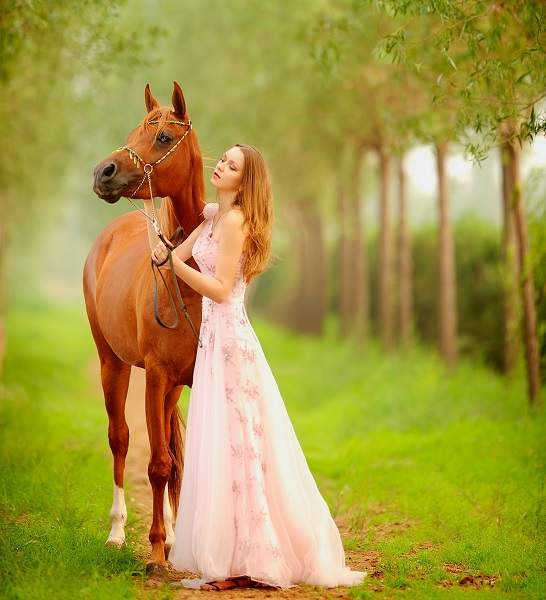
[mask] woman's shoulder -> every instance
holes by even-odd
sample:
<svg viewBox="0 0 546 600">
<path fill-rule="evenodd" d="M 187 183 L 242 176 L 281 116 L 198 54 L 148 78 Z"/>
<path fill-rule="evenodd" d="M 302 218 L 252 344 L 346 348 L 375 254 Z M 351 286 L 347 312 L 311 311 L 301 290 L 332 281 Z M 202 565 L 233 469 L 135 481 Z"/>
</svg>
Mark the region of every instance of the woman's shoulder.
<svg viewBox="0 0 546 600">
<path fill-rule="evenodd" d="M 225 217 L 225 223 L 230 227 L 241 230 L 245 236 L 248 234 L 248 225 L 244 214 L 242 210 L 238 207 L 232 207 L 228 212 Z"/>
<path fill-rule="evenodd" d="M 237 206 L 232 206 L 230 210 L 226 214 L 225 220 L 233 223 L 237 223 L 242 226 L 245 222 L 245 217 L 243 212 L 241 208 Z M 211 219 L 216 215 L 219 209 L 219 202 L 207 202 L 202 212 L 203 215 L 206 220 Z"/>
</svg>

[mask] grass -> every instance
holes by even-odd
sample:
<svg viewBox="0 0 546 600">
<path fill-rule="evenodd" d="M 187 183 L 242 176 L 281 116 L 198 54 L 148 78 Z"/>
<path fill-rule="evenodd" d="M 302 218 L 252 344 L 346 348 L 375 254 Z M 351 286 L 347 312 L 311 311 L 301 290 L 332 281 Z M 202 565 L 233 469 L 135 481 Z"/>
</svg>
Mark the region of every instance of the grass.
<svg viewBox="0 0 546 600">
<path fill-rule="evenodd" d="M 385 356 L 374 342 L 361 349 L 338 343 L 332 335 L 323 340 L 288 337 L 282 332 L 263 328 L 260 337 L 267 355 L 276 357 L 273 368 L 310 465 L 334 513 L 349 514 L 354 533 L 346 548 L 378 551 L 381 556 L 379 587 L 390 597 L 397 590 L 415 598 L 454 597 L 470 591 L 457 583 L 466 575 L 473 578 L 473 596 L 546 598 L 546 516 L 544 511 L 546 462 L 546 428 L 543 410 L 528 409 L 522 367 L 510 383 L 480 364 L 463 361 L 455 372 L 449 373 L 437 355 L 420 346 Z M 357 598 L 369 598 L 370 579 L 351 593 Z M 481 575 L 494 577 L 494 587 L 479 584 Z"/>
<path fill-rule="evenodd" d="M 81 307 L 56 308 L 43 303 L 24 303 L 11 312 L 7 322 L 8 347 L 2 388 L 0 460 L 0 511 L 2 515 L 0 537 L 1 596 L 5 598 L 35 599 L 70 598 L 134 598 L 133 572 L 142 573 L 143 567 L 135 558 L 133 549 L 129 546 L 117 551 L 104 545 L 109 528 L 108 515 L 112 491 L 111 461 L 106 434 L 106 416 L 101 399 L 92 393 L 86 368 L 93 351 L 92 341 L 86 329 Z"/>
<path fill-rule="evenodd" d="M 462 361 L 456 372 L 449 374 L 438 357 L 429 350 L 417 346 L 403 352 L 386 355 L 372 342 L 363 349 L 329 334 L 321 340 L 290 334 L 253 317 L 253 324 L 274 372 L 310 466 L 334 515 L 345 515 L 352 530 L 345 548 L 377 556 L 363 585 L 349 590 L 354 598 L 450 598 L 470 593 L 475 598 L 542 598 L 546 596 L 544 492 L 546 429 L 543 413 L 528 410 L 522 368 L 510 383 L 479 364 Z M 95 352 L 82 306 L 53 306 L 42 300 L 17 302 L 7 319 L 8 344 L 0 410 L 0 596 L 7 598 L 136 598 L 144 567 L 136 556 L 133 533 L 122 550 L 106 548 L 112 488 L 111 458 L 107 438 L 107 421 L 102 399 L 91 384 L 88 366 Z M 130 509 L 128 528 L 143 526 Z M 149 594 L 173 597 L 164 589 Z M 482 581 L 485 575 L 493 578 L 493 587 Z M 470 587 L 457 583 L 467 575 Z M 187 411 L 188 392 L 181 402 Z"/>
</svg>

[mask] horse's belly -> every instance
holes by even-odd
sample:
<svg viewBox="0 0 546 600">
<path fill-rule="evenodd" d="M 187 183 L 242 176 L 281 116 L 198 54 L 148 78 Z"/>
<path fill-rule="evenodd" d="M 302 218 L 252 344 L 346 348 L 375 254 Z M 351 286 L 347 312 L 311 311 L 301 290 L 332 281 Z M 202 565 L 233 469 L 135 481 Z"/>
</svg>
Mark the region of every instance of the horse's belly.
<svg viewBox="0 0 546 600">
<path fill-rule="evenodd" d="M 106 276 L 97 288 L 97 307 L 98 319 L 102 334 L 115 354 L 126 363 L 134 365 L 142 364 L 143 359 L 139 350 L 138 341 L 137 319 L 135 312 L 135 301 L 131 296 L 131 292 L 124 289 L 124 282 L 117 281 L 111 276 Z"/>
</svg>

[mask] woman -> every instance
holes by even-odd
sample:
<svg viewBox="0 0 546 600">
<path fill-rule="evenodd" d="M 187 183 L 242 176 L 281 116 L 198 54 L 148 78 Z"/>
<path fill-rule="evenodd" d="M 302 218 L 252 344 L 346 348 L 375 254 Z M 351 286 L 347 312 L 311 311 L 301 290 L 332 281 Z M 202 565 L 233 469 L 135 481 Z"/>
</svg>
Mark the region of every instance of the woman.
<svg viewBox="0 0 546 600">
<path fill-rule="evenodd" d="M 202 579 L 184 579 L 177 585 L 212 590 L 264 585 L 286 588 L 302 583 L 332 587 L 359 584 L 368 573 L 350 570 L 345 564 L 345 555 L 338 529 L 309 469 L 273 375 L 245 310 L 244 295 L 248 282 L 266 268 L 270 254 L 273 213 L 269 175 L 261 154 L 251 146 L 238 144 L 224 152 L 210 180 L 217 189 L 218 203 L 208 203 L 203 212 L 205 219 L 173 253 L 173 265 L 177 275 L 203 296 L 200 336 L 202 347 L 198 347 L 188 413 L 180 500 L 175 528 L 175 540 L 168 558 L 178 570 L 201 571 Z M 162 262 L 166 257 L 166 248 L 160 242 L 151 253 L 155 261 Z M 200 268 L 200 272 L 185 263 L 192 254 Z"/>
</svg>

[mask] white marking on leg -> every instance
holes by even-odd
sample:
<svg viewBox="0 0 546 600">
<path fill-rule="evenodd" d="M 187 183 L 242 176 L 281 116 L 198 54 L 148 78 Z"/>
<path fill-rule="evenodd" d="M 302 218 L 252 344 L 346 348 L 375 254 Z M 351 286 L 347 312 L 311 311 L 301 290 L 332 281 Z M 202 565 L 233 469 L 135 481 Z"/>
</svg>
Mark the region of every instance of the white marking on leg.
<svg viewBox="0 0 546 600">
<path fill-rule="evenodd" d="M 165 485 L 163 503 L 163 512 L 164 522 L 166 533 L 166 545 L 172 546 L 174 542 L 175 536 L 173 526 L 173 515 L 170 503 L 168 491 L 168 485 Z"/>
<path fill-rule="evenodd" d="M 111 530 L 106 543 L 121 546 L 125 541 L 125 532 L 124 528 L 127 521 L 127 510 L 125 501 L 124 490 L 122 487 L 118 487 L 114 482 L 113 497 L 113 504 L 110 512 L 111 522 Z"/>
</svg>

